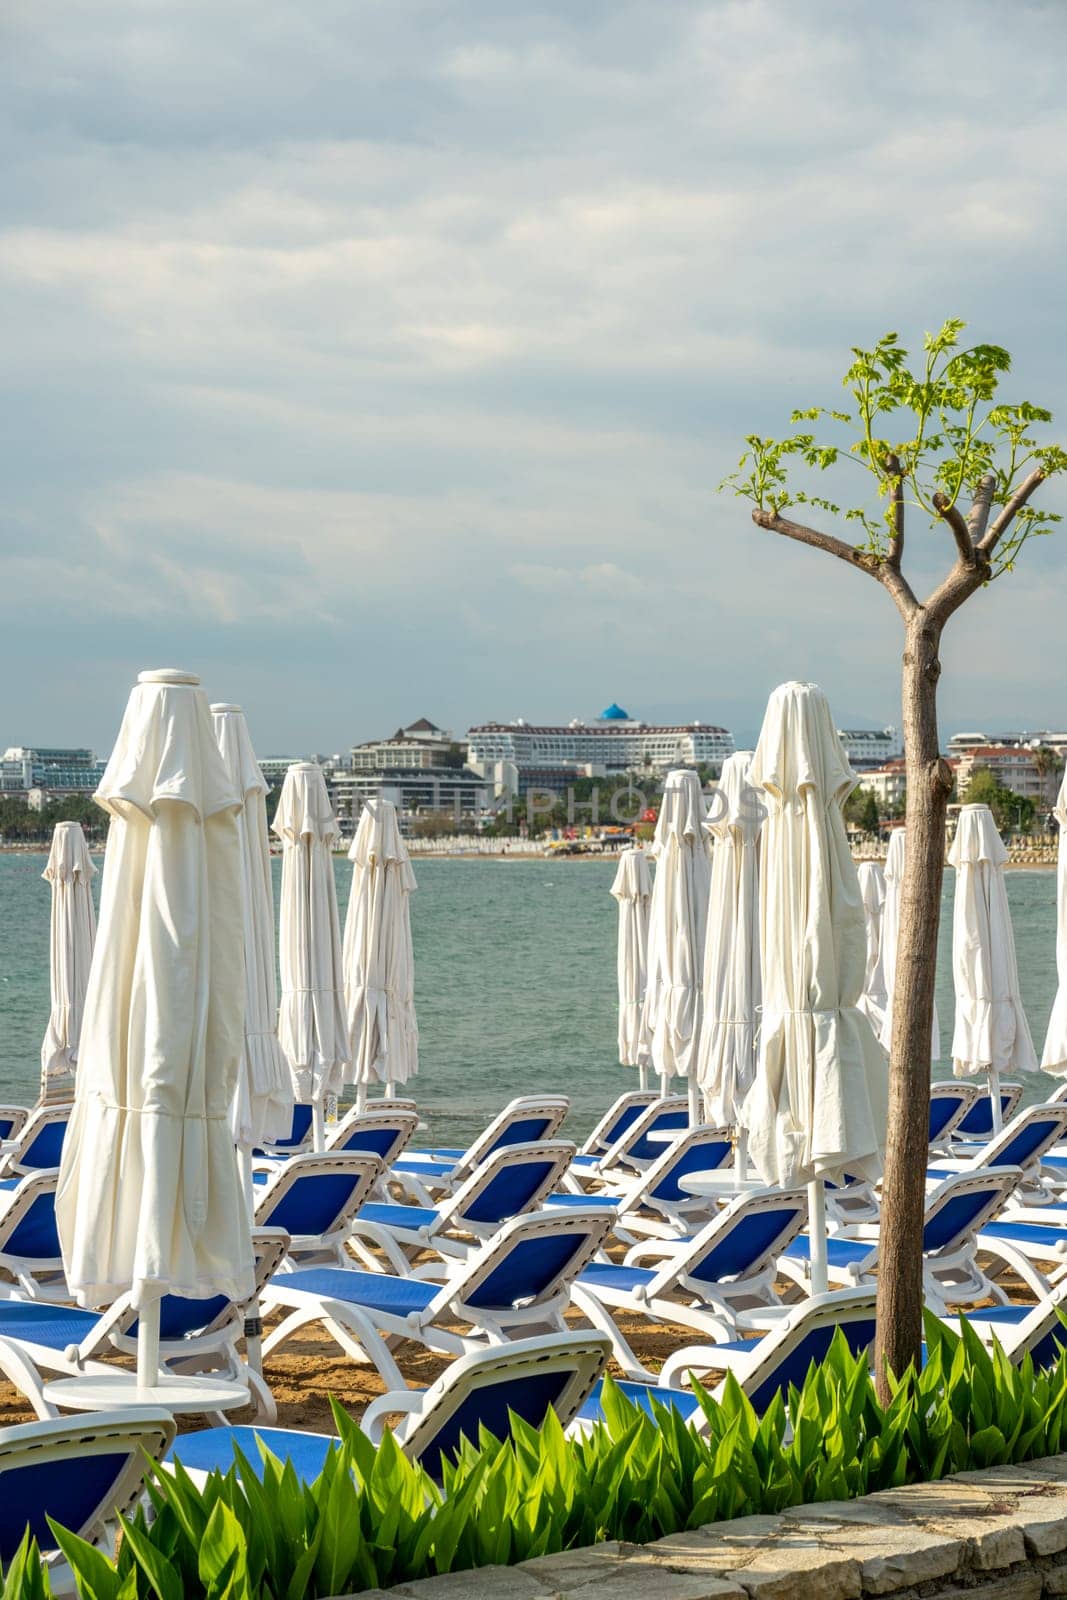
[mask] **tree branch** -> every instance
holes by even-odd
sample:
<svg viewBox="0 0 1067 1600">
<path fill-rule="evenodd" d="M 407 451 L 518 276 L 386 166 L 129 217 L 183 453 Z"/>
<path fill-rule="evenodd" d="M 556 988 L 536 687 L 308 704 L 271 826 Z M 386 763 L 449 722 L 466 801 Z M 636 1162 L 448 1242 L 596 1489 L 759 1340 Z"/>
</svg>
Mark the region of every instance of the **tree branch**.
<svg viewBox="0 0 1067 1600">
<path fill-rule="evenodd" d="M 986 473 L 980 481 L 967 520 L 968 531 L 973 544 L 977 544 L 985 534 L 997 480 L 995 473 Z"/>
<path fill-rule="evenodd" d="M 752 519 L 758 526 L 832 555 L 874 578 L 888 590 L 902 615 L 906 617 L 919 605 L 910 586 L 899 569 L 877 555 L 850 544 L 842 539 L 794 522 L 777 514 L 757 507 L 752 510 Z"/>
<path fill-rule="evenodd" d="M 887 560 L 890 567 L 899 572 L 902 560 L 904 547 L 904 515 L 903 472 L 899 458 L 894 453 L 886 459 L 886 468 L 891 477 L 890 496 L 893 518 L 893 528 Z"/>
<path fill-rule="evenodd" d="M 1037 468 L 1027 477 L 1003 507 L 976 548 L 988 560 L 1000 539 L 1010 526 L 1016 515 L 1027 503 L 1035 491 L 1046 478 L 1046 473 L 1043 468 Z"/>
<path fill-rule="evenodd" d="M 955 540 L 960 561 L 970 566 L 974 563 L 975 552 L 967 522 L 958 508 L 942 491 L 937 491 L 933 496 L 933 505 L 939 517 L 949 526 Z"/>
<path fill-rule="evenodd" d="M 757 507 L 752 510 L 752 519 L 758 526 L 837 557 L 849 565 L 860 569 L 877 578 L 880 563 L 877 557 L 841 539 L 792 521 L 777 514 Z"/>
</svg>

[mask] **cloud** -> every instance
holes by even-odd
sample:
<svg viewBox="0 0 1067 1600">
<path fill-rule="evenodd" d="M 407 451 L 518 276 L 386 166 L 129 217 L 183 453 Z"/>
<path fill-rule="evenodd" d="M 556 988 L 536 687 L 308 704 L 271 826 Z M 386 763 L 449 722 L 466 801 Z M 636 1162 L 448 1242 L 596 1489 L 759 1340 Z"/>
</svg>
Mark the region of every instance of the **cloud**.
<svg viewBox="0 0 1067 1600">
<path fill-rule="evenodd" d="M 842 0 L 685 0 L 435 6 L 429 0 L 193 3 L 42 3 L 3 23 L 16 69 L 0 102 L 6 162 L 0 178 L 0 399 L 5 577 L 0 603 L 10 667 L 49 628 L 31 683 L 10 669 L 0 681 L 0 733 L 47 738 L 61 716 L 102 745 L 145 649 L 158 641 L 242 682 L 270 742 L 324 747 L 376 732 L 418 710 L 457 727 L 489 714 L 562 716 L 618 698 L 752 727 L 774 677 L 819 675 L 844 715 L 894 719 L 900 638 L 882 592 L 753 530 L 744 507 L 714 494 L 749 431 L 774 431 L 797 403 L 834 399 L 850 345 L 896 326 L 911 340 L 949 313 L 1014 350 L 1021 394 L 1056 404 L 1067 138 L 1058 67 L 1067 26 L 1059 6 L 966 0 L 881 11 Z M 1061 549 L 1047 540 L 1008 587 L 976 602 L 949 645 L 944 704 L 964 721 L 1058 719 L 1033 641 L 1056 638 Z M 924 582 L 944 558 L 936 536 L 917 530 L 913 553 Z M 1002 114 L 1004 81 L 1027 88 Z M 108 639 L 85 633 L 87 607 Z"/>
</svg>

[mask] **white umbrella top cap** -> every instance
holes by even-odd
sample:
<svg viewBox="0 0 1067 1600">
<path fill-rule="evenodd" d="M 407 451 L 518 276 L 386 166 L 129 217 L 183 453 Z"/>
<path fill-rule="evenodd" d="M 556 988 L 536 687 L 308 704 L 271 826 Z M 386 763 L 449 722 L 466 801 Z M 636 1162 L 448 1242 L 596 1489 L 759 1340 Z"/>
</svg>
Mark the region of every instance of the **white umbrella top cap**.
<svg viewBox="0 0 1067 1600">
<path fill-rule="evenodd" d="M 339 836 L 339 827 L 331 805 L 322 768 L 312 762 L 297 762 L 287 769 L 277 810 L 271 826 L 275 834 L 294 842 L 304 837 L 329 843 Z"/>
<path fill-rule="evenodd" d="M 401 880 L 404 889 L 413 890 L 416 886 L 408 850 L 401 833 L 395 803 L 382 798 L 368 800 L 365 804 L 348 855 L 349 860 L 364 867 L 379 864 L 397 863 L 402 867 Z"/>
<path fill-rule="evenodd" d="M 990 808 L 984 805 L 963 805 L 960 812 L 957 830 L 947 859 L 954 868 L 985 862 L 997 867 L 1008 861 L 1008 852 L 997 830 Z"/>
<path fill-rule="evenodd" d="M 749 774 L 751 785 L 765 790 L 783 804 L 797 802 L 806 791 L 813 791 L 826 804 L 845 801 L 857 781 L 837 732 L 827 697 L 817 685 L 790 681 L 777 687 L 771 694 Z"/>
<path fill-rule="evenodd" d="M 190 805 L 202 822 L 224 810 L 239 810 L 244 800 L 230 779 L 216 743 L 207 698 L 195 675 L 173 669 L 159 669 L 140 673 L 129 699 L 112 753 L 94 798 L 105 811 L 128 820 L 137 812 L 154 822 L 160 802 L 166 801 Z"/>
<path fill-rule="evenodd" d="M 244 798 L 252 793 L 267 794 L 268 787 L 255 756 L 245 716 L 239 705 L 217 703 L 210 706 L 215 737 L 231 780 Z"/>
<path fill-rule="evenodd" d="M 92 862 L 81 825 L 76 822 L 65 821 L 55 824 L 47 865 L 41 877 L 51 882 L 71 881 L 80 876 L 85 882 L 98 871 Z"/>
<path fill-rule="evenodd" d="M 754 841 L 758 835 L 765 815 L 765 807 L 759 793 L 749 781 L 749 769 L 754 756 L 754 751 L 742 750 L 734 753 L 724 761 L 718 786 L 712 799 L 706 823 L 707 830 L 714 838 L 725 839 L 734 830 L 745 844 Z"/>
<path fill-rule="evenodd" d="M 677 769 L 667 773 L 651 853 L 654 857 L 660 854 L 671 839 L 692 842 L 702 839 L 706 817 L 706 807 L 698 775 L 692 769 Z"/>
<path fill-rule="evenodd" d="M 620 853 L 616 875 L 609 893 L 618 901 L 635 901 L 649 898 L 652 888 L 647 856 L 644 850 L 634 847 L 630 847 Z"/>
</svg>

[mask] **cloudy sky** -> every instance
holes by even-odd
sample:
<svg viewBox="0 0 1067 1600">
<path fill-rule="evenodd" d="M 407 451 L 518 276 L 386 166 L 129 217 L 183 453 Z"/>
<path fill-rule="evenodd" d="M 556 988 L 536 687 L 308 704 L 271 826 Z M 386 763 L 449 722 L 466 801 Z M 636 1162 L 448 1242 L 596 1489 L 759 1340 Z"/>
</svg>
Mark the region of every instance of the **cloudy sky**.
<svg viewBox="0 0 1067 1600">
<path fill-rule="evenodd" d="M 836 400 L 849 346 L 895 327 L 910 342 L 951 314 L 1015 353 L 1011 392 L 1067 413 L 1063 365 L 1067 10 L 1058 0 L 733 0 L 38 0 L 0 15 L 0 572 L 0 743 L 85 741 L 107 750 L 136 670 L 165 663 L 197 669 L 213 696 L 243 701 L 261 753 L 333 751 L 423 714 L 458 730 L 486 718 L 568 719 L 618 699 L 636 715 L 715 719 L 750 734 L 772 684 L 791 675 L 820 680 L 843 720 L 897 718 L 898 622 L 884 593 L 857 575 L 754 529 L 742 504 L 715 493 L 746 432 L 779 430 L 793 405 Z M 1033 548 L 1019 572 L 973 601 L 945 648 L 944 724 L 1063 726 L 1066 532 Z M 931 572 L 945 559 L 944 536 L 918 531 L 918 563 Z"/>
</svg>

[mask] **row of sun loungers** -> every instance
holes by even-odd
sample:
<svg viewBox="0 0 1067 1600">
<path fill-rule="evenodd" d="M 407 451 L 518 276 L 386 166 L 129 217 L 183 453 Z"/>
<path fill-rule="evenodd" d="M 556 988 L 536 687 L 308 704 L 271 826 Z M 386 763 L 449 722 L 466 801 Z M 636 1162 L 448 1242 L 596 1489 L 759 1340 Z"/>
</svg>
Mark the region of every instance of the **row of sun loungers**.
<svg viewBox="0 0 1067 1600">
<path fill-rule="evenodd" d="M 830 1191 L 829 1294 L 810 1295 L 806 1189 L 729 1189 L 733 1149 L 727 1128 L 688 1127 L 688 1101 L 632 1092 L 619 1097 L 580 1148 L 563 1136 L 569 1103 L 560 1095 L 532 1096 L 510 1103 L 468 1149 L 413 1149 L 420 1123 L 412 1101 L 383 1101 L 341 1119 L 320 1155 L 306 1149 L 310 1128 L 298 1117 L 291 1140 L 257 1153 L 254 1175 L 258 1306 L 273 1325 L 263 1345 L 247 1334 L 246 1306 L 169 1296 L 162 1302 L 160 1360 L 173 1370 L 213 1372 L 247 1383 L 256 1409 L 253 1427 L 212 1427 L 176 1438 L 169 1417 L 147 1409 L 68 1420 L 56 1418 L 44 1392 L 51 1376 L 100 1372 L 136 1347 L 137 1311 L 124 1299 L 99 1314 L 69 1304 L 55 1224 L 55 1184 L 66 1114 L 62 1107 L 0 1109 L 0 1364 L 41 1421 L 0 1432 L 1 1560 L 17 1523 L 49 1542 L 38 1490 L 17 1487 L 23 1468 L 48 1459 L 48 1512 L 95 1538 L 107 1512 L 128 1506 L 140 1491 L 143 1459 L 179 1459 L 193 1472 L 232 1465 L 235 1445 L 255 1463 L 254 1431 L 306 1479 L 317 1475 L 330 1439 L 273 1427 L 277 1413 L 260 1362 L 311 1325 L 321 1327 L 350 1360 L 375 1366 L 386 1390 L 360 1424 L 373 1437 L 391 1415 L 401 1449 L 435 1473 L 462 1433 L 507 1433 L 509 1410 L 536 1424 L 551 1406 L 567 1427 L 591 1427 L 600 1416 L 599 1385 L 610 1356 L 636 1405 L 666 1403 L 699 1428 L 704 1416 L 690 1386 L 694 1375 L 713 1388 L 730 1371 L 759 1411 L 822 1357 L 839 1327 L 855 1352 L 872 1342 L 878 1261 L 877 1196 L 869 1185 L 848 1182 Z M 1012 1360 L 1049 1361 L 1060 1346 L 1067 1278 L 1067 1104 L 1055 1102 L 1015 1114 L 1018 1090 L 1003 1085 L 1004 1128 L 994 1135 L 991 1108 L 972 1086 L 944 1084 L 933 1090 L 924 1256 L 926 1305 L 948 1319 L 964 1314 L 986 1343 L 996 1339 Z M 693 1332 L 657 1375 L 648 1370 L 621 1331 L 625 1317 Z M 443 1376 L 425 1392 L 407 1389 L 394 1352 L 405 1339 L 452 1358 Z M 691 1192 L 686 1179 L 711 1172 L 725 1179 L 722 1198 Z M 1010 1272 L 1031 1292 L 1032 1304 L 1012 1304 L 1004 1285 Z"/>
</svg>

